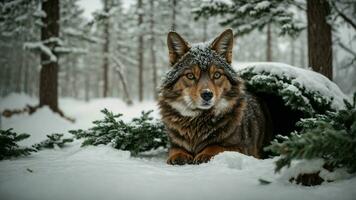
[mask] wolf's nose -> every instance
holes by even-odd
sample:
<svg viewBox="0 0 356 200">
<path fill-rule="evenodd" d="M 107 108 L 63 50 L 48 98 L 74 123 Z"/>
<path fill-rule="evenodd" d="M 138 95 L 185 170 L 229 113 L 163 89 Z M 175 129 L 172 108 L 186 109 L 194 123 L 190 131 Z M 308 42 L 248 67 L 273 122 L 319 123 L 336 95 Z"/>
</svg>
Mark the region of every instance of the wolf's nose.
<svg viewBox="0 0 356 200">
<path fill-rule="evenodd" d="M 209 101 L 211 98 L 212 100 L 213 94 L 211 91 L 207 90 L 203 91 L 201 94 L 201 98 L 206 101 Z"/>
</svg>

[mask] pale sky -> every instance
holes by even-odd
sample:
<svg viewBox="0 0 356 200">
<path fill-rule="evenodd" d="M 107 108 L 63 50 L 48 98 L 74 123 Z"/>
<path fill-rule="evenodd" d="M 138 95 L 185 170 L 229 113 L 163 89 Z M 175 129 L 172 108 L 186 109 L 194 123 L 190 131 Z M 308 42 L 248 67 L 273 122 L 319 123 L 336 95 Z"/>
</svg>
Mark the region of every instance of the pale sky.
<svg viewBox="0 0 356 200">
<path fill-rule="evenodd" d="M 86 18 L 91 19 L 92 19 L 92 14 L 95 10 L 102 9 L 102 5 L 101 0 L 79 0 L 78 5 L 84 9 L 84 13 L 83 13 Z"/>
<path fill-rule="evenodd" d="M 102 0 L 79 0 L 78 5 L 83 8 L 84 8 L 84 16 L 89 19 L 92 19 L 92 13 L 97 10 L 102 9 Z M 124 8 L 128 8 L 130 5 L 134 3 L 134 0 L 122 0 L 122 3 Z"/>
</svg>

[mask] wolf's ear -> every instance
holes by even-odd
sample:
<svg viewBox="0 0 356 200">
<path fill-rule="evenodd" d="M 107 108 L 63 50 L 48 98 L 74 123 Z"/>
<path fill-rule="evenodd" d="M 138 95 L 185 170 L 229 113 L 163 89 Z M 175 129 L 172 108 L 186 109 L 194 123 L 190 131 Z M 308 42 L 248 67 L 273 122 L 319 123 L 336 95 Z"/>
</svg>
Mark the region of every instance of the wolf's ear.
<svg viewBox="0 0 356 200">
<path fill-rule="evenodd" d="M 169 32 L 167 38 L 167 43 L 169 51 L 169 60 L 171 65 L 173 66 L 178 60 L 180 58 L 190 49 L 190 46 L 178 33 L 174 32 Z"/>
<path fill-rule="evenodd" d="M 222 33 L 215 39 L 214 40 L 210 46 L 211 49 L 215 51 L 220 55 L 225 58 L 227 62 L 231 64 L 232 58 L 233 39 L 233 33 L 231 29 L 227 29 Z"/>
</svg>

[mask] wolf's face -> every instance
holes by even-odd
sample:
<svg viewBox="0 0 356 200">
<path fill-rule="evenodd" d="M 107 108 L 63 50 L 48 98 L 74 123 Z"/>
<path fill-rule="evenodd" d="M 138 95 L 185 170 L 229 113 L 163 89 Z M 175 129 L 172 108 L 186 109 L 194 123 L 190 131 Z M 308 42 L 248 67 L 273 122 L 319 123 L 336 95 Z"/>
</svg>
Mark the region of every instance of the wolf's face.
<svg viewBox="0 0 356 200">
<path fill-rule="evenodd" d="M 210 109 L 215 106 L 219 103 L 220 106 L 225 106 L 221 104 L 226 104 L 226 100 L 223 98 L 223 94 L 231 89 L 231 84 L 224 73 L 224 71 L 214 65 L 210 65 L 208 69 L 203 71 L 199 66 L 195 65 L 185 69 L 180 77 L 173 87 L 173 90 L 182 93 L 176 100 L 176 102 L 179 102 L 192 110 L 203 109 L 201 110 L 206 110 Z"/>
<path fill-rule="evenodd" d="M 169 32 L 167 41 L 169 50 L 169 59 L 172 66 L 172 70 L 167 75 L 162 87 L 161 94 L 168 104 L 182 115 L 192 117 L 196 116 L 205 110 L 211 110 L 217 115 L 223 113 L 233 106 L 239 93 L 239 87 L 242 85 L 236 74 L 230 65 L 232 58 L 233 35 L 231 29 L 225 31 L 221 34 L 212 42 L 204 44 L 191 45 L 186 42 L 181 36 L 174 32 Z"/>
</svg>

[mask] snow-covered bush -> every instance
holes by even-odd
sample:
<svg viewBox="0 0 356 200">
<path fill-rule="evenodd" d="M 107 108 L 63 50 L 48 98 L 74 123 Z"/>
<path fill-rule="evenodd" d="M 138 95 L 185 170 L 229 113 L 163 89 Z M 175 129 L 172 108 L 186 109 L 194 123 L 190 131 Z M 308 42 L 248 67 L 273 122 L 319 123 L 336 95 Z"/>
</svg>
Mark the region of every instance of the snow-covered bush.
<svg viewBox="0 0 356 200">
<path fill-rule="evenodd" d="M 321 158 L 325 161 L 325 165 L 333 169 L 342 167 L 347 168 L 350 173 L 356 173 L 356 111 L 355 107 L 356 99 L 356 94 L 355 92 L 353 106 L 352 104 L 345 102 L 347 108 L 336 112 L 327 112 L 326 114 L 318 115 L 312 118 L 301 119 L 297 124 L 301 129 L 301 131 L 293 132 L 289 137 L 278 137 L 267 149 L 282 156 L 276 163 L 276 171 L 278 171 L 285 166 L 290 166 L 291 161 L 297 159 L 314 159 Z"/>
<path fill-rule="evenodd" d="M 87 130 L 72 130 L 68 132 L 72 133 L 77 139 L 83 138 L 85 139 L 81 146 L 91 145 L 110 144 L 116 149 L 127 150 L 135 155 L 141 152 L 152 150 L 156 149 L 160 147 L 166 148 L 168 144 L 168 139 L 166 134 L 164 131 L 164 127 L 162 123 L 154 120 L 149 114 L 153 111 L 143 112 L 139 118 L 135 118 L 130 122 L 126 123 L 119 118 L 123 115 L 121 114 L 114 114 L 106 109 L 100 111 L 105 115 L 104 119 L 95 121 L 93 122 L 94 126 Z"/>
</svg>

